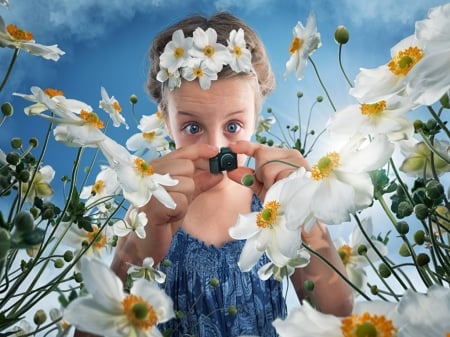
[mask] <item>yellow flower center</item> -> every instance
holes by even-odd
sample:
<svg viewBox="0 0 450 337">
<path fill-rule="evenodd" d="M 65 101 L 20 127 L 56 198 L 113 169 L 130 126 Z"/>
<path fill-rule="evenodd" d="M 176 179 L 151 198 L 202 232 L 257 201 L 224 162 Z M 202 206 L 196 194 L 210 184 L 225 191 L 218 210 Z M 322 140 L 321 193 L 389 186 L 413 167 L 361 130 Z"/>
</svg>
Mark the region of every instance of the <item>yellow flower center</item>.
<svg viewBox="0 0 450 337">
<path fill-rule="evenodd" d="M 213 57 L 215 53 L 215 50 L 213 46 L 212 45 L 208 45 L 204 47 L 203 50 L 204 55 L 208 57 Z"/>
<path fill-rule="evenodd" d="M 391 60 L 388 64 L 389 69 L 393 74 L 398 76 L 402 75 L 406 76 L 413 66 L 423 58 L 423 52 L 420 48 L 416 47 L 410 47 L 401 51 L 391 59 Z"/>
<path fill-rule="evenodd" d="M 256 220 L 257 226 L 261 228 L 265 228 L 272 227 L 275 223 L 277 219 L 278 211 L 278 210 L 280 206 L 279 202 L 275 201 L 268 201 L 264 206 L 262 210 L 257 214 L 257 218 Z"/>
<path fill-rule="evenodd" d="M 141 297 L 131 294 L 122 299 L 122 303 L 125 314 L 130 324 L 137 328 L 141 330 L 147 330 L 153 328 L 157 323 L 157 315 L 155 309 Z"/>
<path fill-rule="evenodd" d="M 346 245 L 343 245 L 338 248 L 338 253 L 344 265 L 346 265 L 349 263 L 352 250 L 350 246 Z"/>
<path fill-rule="evenodd" d="M 196 67 L 193 70 L 193 74 L 197 77 L 199 77 L 197 78 L 203 77 L 204 73 L 202 69 L 200 67 Z"/>
<path fill-rule="evenodd" d="M 335 168 L 339 166 L 339 163 L 340 159 L 339 154 L 335 152 L 333 152 L 329 153 L 320 159 L 317 164 L 313 166 L 311 174 L 312 174 L 312 178 L 317 181 L 328 177 Z"/>
<path fill-rule="evenodd" d="M 184 49 L 180 47 L 177 47 L 174 49 L 173 56 L 177 59 L 183 56 L 184 54 Z"/>
<path fill-rule="evenodd" d="M 91 192 L 93 195 L 101 193 L 104 190 L 105 186 L 105 182 L 102 180 L 100 179 L 95 182 L 95 183 L 92 187 Z"/>
<path fill-rule="evenodd" d="M 144 175 L 149 176 L 154 174 L 154 170 L 152 165 L 141 158 L 136 158 L 134 161 L 137 171 L 142 175 Z"/>
<path fill-rule="evenodd" d="M 394 326 L 391 320 L 387 319 L 384 315 L 373 315 L 367 312 L 366 312 L 361 315 L 354 314 L 341 320 L 341 330 L 344 337 L 397 337 L 397 330 Z"/>
<path fill-rule="evenodd" d="M 238 58 L 242 56 L 242 49 L 238 46 L 234 46 L 233 49 L 232 53 Z"/>
<path fill-rule="evenodd" d="M 293 54 L 302 48 L 304 41 L 298 37 L 294 37 L 292 41 L 289 49 L 289 53 L 292 54 Z"/>
<path fill-rule="evenodd" d="M 157 118 L 162 121 L 164 117 L 161 111 L 158 110 L 156 113 Z"/>
<path fill-rule="evenodd" d="M 98 234 L 100 230 L 99 229 L 98 227 L 94 225 L 93 227 L 93 231 L 88 233 L 87 235 L 89 242 L 93 242 L 93 247 L 99 250 L 103 249 L 106 245 L 107 242 L 106 235 L 103 233 Z"/>
<path fill-rule="evenodd" d="M 8 26 L 7 24 L 7 30 L 10 35 L 17 40 L 28 41 L 34 40 L 33 39 L 33 35 L 32 33 L 21 29 L 17 26 L 13 24 L 9 24 Z"/>
<path fill-rule="evenodd" d="M 122 109 L 120 105 L 116 100 L 115 102 L 113 102 L 112 106 L 115 111 L 119 113 L 122 112 Z"/>
<path fill-rule="evenodd" d="M 51 98 L 57 96 L 64 96 L 64 95 L 63 91 L 57 89 L 51 88 L 47 88 L 44 90 L 45 94 Z"/>
<path fill-rule="evenodd" d="M 144 139 L 148 140 L 149 141 L 153 140 L 154 139 L 156 135 L 156 131 L 152 131 L 150 132 L 146 132 L 142 134 Z"/>
<path fill-rule="evenodd" d="M 377 115 L 385 111 L 387 104 L 385 100 L 382 100 L 375 103 L 369 104 L 361 104 L 360 108 L 361 110 L 361 114 L 370 116 Z"/>
<path fill-rule="evenodd" d="M 80 113 L 80 117 L 87 122 L 98 129 L 102 129 L 104 126 L 103 121 L 99 119 L 98 115 L 97 114 L 93 112 L 89 112 L 85 110 L 81 110 Z"/>
</svg>

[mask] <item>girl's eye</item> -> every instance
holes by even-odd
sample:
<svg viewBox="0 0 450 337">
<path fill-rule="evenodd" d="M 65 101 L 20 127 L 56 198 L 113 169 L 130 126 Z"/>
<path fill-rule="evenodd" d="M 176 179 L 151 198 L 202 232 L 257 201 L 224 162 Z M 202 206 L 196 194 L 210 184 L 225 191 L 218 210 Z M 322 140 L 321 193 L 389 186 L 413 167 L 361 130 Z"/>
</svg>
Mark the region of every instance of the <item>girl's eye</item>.
<svg viewBox="0 0 450 337">
<path fill-rule="evenodd" d="M 199 125 L 194 123 L 192 123 L 185 126 L 184 129 L 188 134 L 195 134 L 201 131 L 201 129 Z"/>
<path fill-rule="evenodd" d="M 226 131 L 230 133 L 234 133 L 238 132 L 241 128 L 241 127 L 238 123 L 234 122 L 231 122 L 226 125 Z"/>
</svg>

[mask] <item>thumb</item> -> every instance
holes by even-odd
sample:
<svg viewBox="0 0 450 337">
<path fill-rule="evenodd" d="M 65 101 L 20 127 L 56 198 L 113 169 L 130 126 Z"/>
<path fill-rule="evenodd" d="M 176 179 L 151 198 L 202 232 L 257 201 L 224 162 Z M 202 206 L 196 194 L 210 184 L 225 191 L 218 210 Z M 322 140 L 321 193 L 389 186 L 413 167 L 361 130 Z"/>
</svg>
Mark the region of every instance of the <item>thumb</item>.
<svg viewBox="0 0 450 337">
<path fill-rule="evenodd" d="M 246 186 L 250 188 L 257 196 L 261 197 L 260 193 L 261 193 L 263 186 L 261 182 L 257 180 L 255 176 L 255 172 L 252 168 L 246 167 L 238 167 L 237 169 L 227 172 L 228 177 L 232 180 L 238 183 Z"/>
</svg>

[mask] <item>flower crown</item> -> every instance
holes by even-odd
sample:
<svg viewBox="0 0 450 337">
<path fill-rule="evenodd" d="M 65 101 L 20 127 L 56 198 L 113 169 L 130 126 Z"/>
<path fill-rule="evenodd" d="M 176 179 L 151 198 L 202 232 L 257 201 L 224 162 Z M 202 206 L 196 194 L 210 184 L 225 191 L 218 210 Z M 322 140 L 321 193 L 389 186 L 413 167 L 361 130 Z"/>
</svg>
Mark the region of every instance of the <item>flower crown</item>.
<svg viewBox="0 0 450 337">
<path fill-rule="evenodd" d="M 253 70 L 251 62 L 251 53 L 246 47 L 244 36 L 244 31 L 241 29 L 231 31 L 226 46 L 217 42 L 217 33 L 213 28 L 209 28 L 205 31 L 199 27 L 193 33 L 193 37 L 185 37 L 184 32 L 180 29 L 175 31 L 172 35 L 172 39 L 165 47 L 164 51 L 160 56 L 160 69 L 156 78 L 162 83 L 168 81 L 168 86 L 170 90 L 180 86 L 182 78 L 188 81 L 199 79 L 199 83 L 202 89 L 209 89 L 212 80 L 217 80 L 218 74 L 222 69 L 224 65 L 229 65 L 232 70 L 238 73 L 241 72 L 251 73 Z"/>
</svg>

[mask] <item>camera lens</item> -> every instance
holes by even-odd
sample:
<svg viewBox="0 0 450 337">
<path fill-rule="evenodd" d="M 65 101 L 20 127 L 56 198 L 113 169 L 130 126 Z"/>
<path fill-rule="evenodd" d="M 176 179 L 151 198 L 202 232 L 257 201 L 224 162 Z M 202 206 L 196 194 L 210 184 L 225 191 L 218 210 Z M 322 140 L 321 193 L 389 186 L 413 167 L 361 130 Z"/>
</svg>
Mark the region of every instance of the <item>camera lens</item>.
<svg viewBox="0 0 450 337">
<path fill-rule="evenodd" d="M 235 168 L 235 160 L 234 155 L 226 153 L 228 154 L 223 154 L 221 158 L 221 167 L 225 170 L 230 170 L 234 168 Z"/>
</svg>

